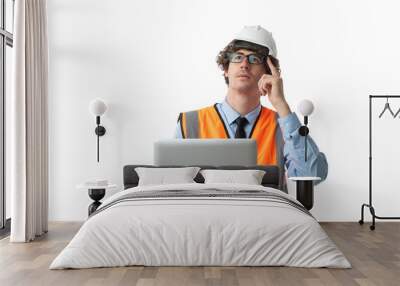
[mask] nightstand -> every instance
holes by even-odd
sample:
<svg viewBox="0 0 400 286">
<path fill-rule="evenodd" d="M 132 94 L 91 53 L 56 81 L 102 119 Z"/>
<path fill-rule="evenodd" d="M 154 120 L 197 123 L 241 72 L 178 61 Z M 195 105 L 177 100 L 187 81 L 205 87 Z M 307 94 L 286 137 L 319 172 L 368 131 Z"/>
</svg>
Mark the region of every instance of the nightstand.
<svg viewBox="0 0 400 286">
<path fill-rule="evenodd" d="M 82 184 L 77 186 L 78 189 L 87 189 L 89 197 L 94 201 L 93 203 L 89 205 L 88 210 L 88 216 L 90 216 L 101 204 L 100 200 L 104 197 L 107 189 L 111 189 L 116 188 L 116 184 L 109 184 L 105 186 L 98 186 L 92 185 Z"/>
<path fill-rule="evenodd" d="M 296 199 L 303 204 L 303 205 L 307 210 L 311 210 L 313 206 L 314 200 L 314 181 L 318 181 L 322 179 L 319 177 L 290 177 L 287 179 L 294 181 L 296 181 Z"/>
</svg>

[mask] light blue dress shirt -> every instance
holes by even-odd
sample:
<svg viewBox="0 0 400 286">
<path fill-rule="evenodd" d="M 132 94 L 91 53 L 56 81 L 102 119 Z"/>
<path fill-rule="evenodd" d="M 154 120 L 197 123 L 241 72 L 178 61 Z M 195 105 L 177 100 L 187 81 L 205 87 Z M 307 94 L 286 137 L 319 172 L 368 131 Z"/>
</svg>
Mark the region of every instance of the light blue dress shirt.
<svg viewBox="0 0 400 286">
<path fill-rule="evenodd" d="M 288 177 L 309 176 L 314 177 L 321 177 L 321 181 L 315 182 L 316 185 L 326 179 L 328 171 L 328 164 L 324 153 L 320 152 L 316 144 L 310 136 L 307 136 L 307 162 L 305 162 L 305 151 L 304 153 L 305 143 L 304 138 L 299 134 L 298 130 L 301 124 L 295 113 L 292 113 L 282 118 L 278 118 L 278 123 L 282 132 L 284 140 L 284 159 Z M 242 115 L 232 108 L 225 99 L 222 103 L 217 103 L 216 107 L 221 115 L 225 125 L 227 127 L 230 138 L 234 138 L 237 127 L 235 120 Z M 246 136 L 248 137 L 259 114 L 261 109 L 261 104 L 247 114 L 245 116 L 249 123 L 245 127 Z M 179 122 L 177 123 L 175 138 L 182 138 L 181 130 Z"/>
</svg>

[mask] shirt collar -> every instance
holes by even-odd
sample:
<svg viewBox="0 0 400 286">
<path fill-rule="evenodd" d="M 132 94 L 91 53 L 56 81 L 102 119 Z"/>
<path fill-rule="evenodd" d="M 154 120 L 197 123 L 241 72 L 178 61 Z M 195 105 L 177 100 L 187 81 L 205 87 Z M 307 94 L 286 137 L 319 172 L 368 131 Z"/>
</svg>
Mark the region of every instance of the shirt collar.
<svg viewBox="0 0 400 286">
<path fill-rule="evenodd" d="M 229 125 L 233 124 L 237 118 L 241 116 L 240 113 L 233 109 L 229 104 L 226 99 L 221 103 L 221 107 L 226 116 Z M 256 108 L 251 111 L 244 116 L 248 121 L 250 125 L 253 125 L 260 112 L 261 108 L 261 104 L 259 104 Z"/>
</svg>

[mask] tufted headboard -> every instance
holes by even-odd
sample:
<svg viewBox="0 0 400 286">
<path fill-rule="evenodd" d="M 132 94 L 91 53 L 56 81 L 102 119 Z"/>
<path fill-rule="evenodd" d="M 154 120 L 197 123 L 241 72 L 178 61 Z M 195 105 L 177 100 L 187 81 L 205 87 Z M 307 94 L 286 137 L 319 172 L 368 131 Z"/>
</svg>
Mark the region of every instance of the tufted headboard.
<svg viewBox="0 0 400 286">
<path fill-rule="evenodd" d="M 262 180 L 262 185 L 268 187 L 280 189 L 279 178 L 279 167 L 272 165 L 243 166 L 207 166 L 201 165 L 197 167 L 199 167 L 202 169 L 209 169 L 232 170 L 239 170 L 254 169 L 267 171 Z M 124 189 L 135 187 L 138 185 L 139 179 L 137 174 L 134 169 L 137 167 L 160 168 L 179 167 L 184 167 L 182 166 L 170 165 L 166 166 L 146 165 L 126 165 L 123 169 L 123 175 Z M 204 183 L 204 179 L 200 173 L 198 173 L 194 180 L 198 183 Z"/>
</svg>

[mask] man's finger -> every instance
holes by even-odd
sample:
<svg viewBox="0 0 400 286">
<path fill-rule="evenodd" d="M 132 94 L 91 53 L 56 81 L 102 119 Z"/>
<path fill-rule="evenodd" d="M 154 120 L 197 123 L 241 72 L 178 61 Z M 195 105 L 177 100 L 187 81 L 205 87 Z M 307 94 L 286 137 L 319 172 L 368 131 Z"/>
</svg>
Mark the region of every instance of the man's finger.
<svg viewBox="0 0 400 286">
<path fill-rule="evenodd" d="M 273 77 L 274 76 L 279 76 L 279 72 L 273 64 L 269 56 L 267 58 L 267 64 L 269 67 L 271 71 Z"/>
<path fill-rule="evenodd" d="M 259 86 L 260 84 L 264 87 L 268 85 L 270 85 L 274 84 L 275 78 L 271 75 L 264 74 L 260 80 L 259 82 Z"/>
<path fill-rule="evenodd" d="M 258 88 L 261 94 L 261 95 L 265 95 L 266 94 L 265 91 L 264 86 L 263 88 L 264 82 L 263 80 L 259 80 L 258 84 Z"/>
<path fill-rule="evenodd" d="M 261 88 L 259 88 L 259 91 L 261 96 L 265 96 L 266 95 L 265 91 Z"/>
<path fill-rule="evenodd" d="M 262 83 L 261 79 L 258 83 L 258 89 L 263 97 L 264 94 L 265 96 L 264 91 L 262 87 Z"/>
<path fill-rule="evenodd" d="M 270 86 L 271 85 L 270 80 L 266 79 L 262 81 L 261 81 L 259 85 L 260 92 L 261 90 L 263 94 L 266 95 L 268 92 L 268 86 Z"/>
<path fill-rule="evenodd" d="M 260 86 L 259 89 L 260 92 L 262 96 L 265 96 L 267 94 L 267 90 L 264 88 Z"/>
<path fill-rule="evenodd" d="M 261 80 L 265 80 L 270 81 L 274 79 L 275 78 L 271 75 L 267 74 L 263 74 L 261 78 L 259 79 Z"/>
</svg>

